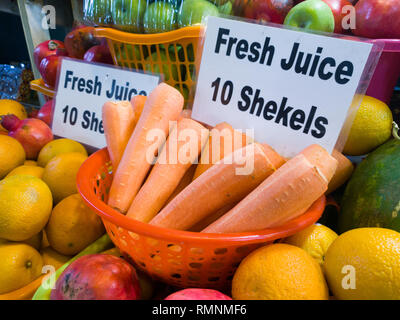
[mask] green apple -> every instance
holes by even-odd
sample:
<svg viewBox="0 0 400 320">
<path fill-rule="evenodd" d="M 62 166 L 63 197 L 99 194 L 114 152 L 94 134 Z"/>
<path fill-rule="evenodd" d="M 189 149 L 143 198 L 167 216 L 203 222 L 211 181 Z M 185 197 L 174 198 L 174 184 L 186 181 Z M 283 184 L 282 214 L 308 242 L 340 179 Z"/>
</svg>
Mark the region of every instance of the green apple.
<svg viewBox="0 0 400 320">
<path fill-rule="evenodd" d="M 219 13 L 222 14 L 227 15 L 231 15 L 233 12 L 233 7 L 231 2 L 230 1 L 226 2 L 226 3 L 219 6 L 218 7 Z"/>
<path fill-rule="evenodd" d="M 205 0 L 184 0 L 181 5 L 179 15 L 178 21 L 180 27 L 183 27 L 202 23 L 203 18 L 209 16 L 219 16 L 219 11 L 217 7 L 209 1 Z"/>
<path fill-rule="evenodd" d="M 171 78 L 171 71 L 172 73 L 172 77 L 175 81 L 179 81 L 178 71 L 177 68 L 176 64 L 170 64 L 168 63 L 168 59 L 166 54 L 165 51 L 159 51 L 159 55 L 158 52 L 154 52 L 149 56 L 146 58 L 145 63 L 144 70 L 152 72 L 159 74 L 162 73 L 164 76 L 164 81 L 169 81 Z M 151 61 L 153 64 L 153 68 L 150 63 Z M 159 71 L 161 70 L 162 68 L 162 72 Z"/>
<path fill-rule="evenodd" d="M 144 29 L 146 33 L 158 33 L 170 31 L 176 29 L 176 11 L 175 7 L 171 4 L 163 1 L 156 1 L 149 5 L 146 10 L 144 16 L 143 21 Z"/>
<path fill-rule="evenodd" d="M 111 25 L 113 22 L 112 13 L 111 15 L 112 9 L 112 0 L 93 0 L 90 7 L 88 4 L 86 8 L 85 6 L 85 17 L 87 17 L 94 23 L 102 25 Z"/>
<path fill-rule="evenodd" d="M 114 27 L 121 30 L 131 32 L 141 32 L 142 30 L 143 16 L 145 12 L 146 8 L 146 2 L 142 0 L 115 0 L 114 2 L 112 14 L 113 14 Z"/>
<path fill-rule="evenodd" d="M 290 10 L 285 19 L 284 24 L 285 25 L 312 30 L 326 32 L 333 32 L 335 27 L 335 19 L 333 13 L 331 9 L 326 3 L 321 0 L 307 0 L 300 3 L 295 6 Z"/>
</svg>

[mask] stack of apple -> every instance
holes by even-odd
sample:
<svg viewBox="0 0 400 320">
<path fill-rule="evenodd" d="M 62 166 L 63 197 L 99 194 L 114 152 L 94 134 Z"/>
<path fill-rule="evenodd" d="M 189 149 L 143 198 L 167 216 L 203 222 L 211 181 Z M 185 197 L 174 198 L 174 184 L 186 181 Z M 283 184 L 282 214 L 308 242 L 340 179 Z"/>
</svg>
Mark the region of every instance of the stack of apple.
<svg viewBox="0 0 400 320">
<path fill-rule="evenodd" d="M 56 84 L 57 70 L 62 58 L 67 56 L 68 57 L 84 60 L 90 62 L 98 62 L 110 64 L 114 64 L 106 41 L 94 36 L 94 27 L 78 26 L 66 35 L 64 42 L 57 40 L 50 40 L 40 43 L 34 50 L 34 61 L 41 75 L 46 86 L 53 89 Z"/>
<path fill-rule="evenodd" d="M 248 0 L 244 2 L 240 0 L 242 10 L 241 15 L 247 18 L 258 20 L 260 22 L 269 22 L 324 32 L 347 33 L 352 32 L 354 35 L 362 37 L 386 39 L 391 38 L 400 39 L 400 0 L 303 0 Z"/>
</svg>

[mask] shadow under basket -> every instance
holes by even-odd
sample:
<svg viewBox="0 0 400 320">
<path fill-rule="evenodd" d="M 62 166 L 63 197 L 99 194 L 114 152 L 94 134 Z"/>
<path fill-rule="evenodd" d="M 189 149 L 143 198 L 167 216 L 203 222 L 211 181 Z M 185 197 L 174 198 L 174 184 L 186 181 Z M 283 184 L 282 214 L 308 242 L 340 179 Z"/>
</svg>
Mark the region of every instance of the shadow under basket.
<svg viewBox="0 0 400 320">
<path fill-rule="evenodd" d="M 107 149 L 105 148 L 91 155 L 82 165 L 77 176 L 77 184 L 79 192 L 87 204 L 100 216 L 111 239 L 126 258 L 132 262 L 135 266 L 156 279 L 176 287 L 196 287 L 222 289 L 229 287 L 235 271 L 242 260 L 251 252 L 259 247 L 289 236 L 316 222 L 323 213 L 326 202 L 325 195 L 319 199 L 302 215 L 290 221 L 279 227 L 252 232 L 229 234 L 211 234 L 174 230 L 157 227 L 128 218 L 107 205 L 108 195 L 112 180 L 112 168 Z"/>
</svg>

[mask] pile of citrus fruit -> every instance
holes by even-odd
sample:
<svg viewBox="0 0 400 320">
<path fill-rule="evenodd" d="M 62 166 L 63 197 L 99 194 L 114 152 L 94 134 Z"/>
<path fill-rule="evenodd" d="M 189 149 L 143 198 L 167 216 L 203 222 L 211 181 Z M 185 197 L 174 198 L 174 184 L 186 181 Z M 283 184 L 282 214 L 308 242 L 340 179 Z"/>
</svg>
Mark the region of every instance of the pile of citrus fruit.
<svg viewBox="0 0 400 320">
<path fill-rule="evenodd" d="M 21 288 L 41 276 L 44 266 L 51 266 L 56 269 L 102 235 L 105 231 L 101 221 L 83 202 L 77 191 L 76 184 L 76 175 L 80 166 L 86 159 L 88 155 L 86 150 L 82 145 L 75 141 L 67 139 L 59 139 L 51 141 L 42 148 L 36 161 L 26 160 L 25 152 L 21 144 L 15 139 L 4 134 L 0 134 L 0 295 Z M 26 117 L 25 109 L 17 102 L 7 104 L 10 113 L 16 114 L 22 118 Z"/>
</svg>

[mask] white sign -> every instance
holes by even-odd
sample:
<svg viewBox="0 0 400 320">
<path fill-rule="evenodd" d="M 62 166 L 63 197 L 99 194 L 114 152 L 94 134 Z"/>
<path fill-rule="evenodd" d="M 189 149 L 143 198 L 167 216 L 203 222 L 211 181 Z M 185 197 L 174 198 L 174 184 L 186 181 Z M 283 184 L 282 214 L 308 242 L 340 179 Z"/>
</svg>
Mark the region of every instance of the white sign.
<svg viewBox="0 0 400 320">
<path fill-rule="evenodd" d="M 292 157 L 310 144 L 318 143 L 331 152 L 335 145 L 356 91 L 373 46 L 366 43 L 346 40 L 297 31 L 209 16 L 207 24 L 192 117 L 212 126 L 225 121 L 237 129 L 253 129 L 256 141 L 268 144 L 285 157 Z"/>
<path fill-rule="evenodd" d="M 96 148 L 102 148 L 106 146 L 101 116 L 102 108 L 103 104 L 107 101 L 114 101 L 129 100 L 135 95 L 147 95 L 159 84 L 159 77 L 155 75 L 140 73 L 121 69 L 116 67 L 90 63 L 72 59 L 64 58 L 60 67 L 57 88 L 52 126 L 53 133 L 58 136 L 66 137 Z"/>
</svg>

